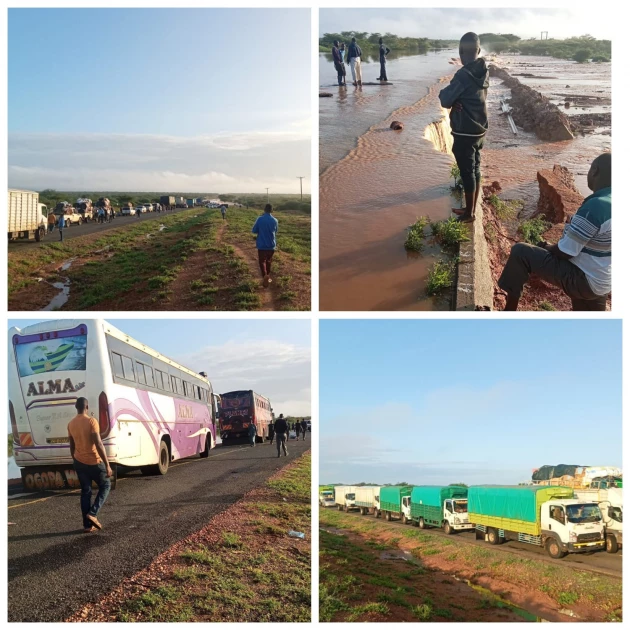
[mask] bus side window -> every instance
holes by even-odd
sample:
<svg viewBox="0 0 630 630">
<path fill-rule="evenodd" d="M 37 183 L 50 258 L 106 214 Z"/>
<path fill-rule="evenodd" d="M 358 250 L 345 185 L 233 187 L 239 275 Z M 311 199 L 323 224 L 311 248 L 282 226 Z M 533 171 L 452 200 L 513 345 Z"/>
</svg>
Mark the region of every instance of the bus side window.
<svg viewBox="0 0 630 630">
<path fill-rule="evenodd" d="M 151 387 L 155 387 L 155 383 L 154 379 L 153 368 L 145 365 L 145 367 L 146 384 Z"/>
<path fill-rule="evenodd" d="M 155 372 L 155 381 L 156 387 L 160 389 L 164 389 L 163 380 L 163 374 L 160 370 L 156 369 Z"/>
<path fill-rule="evenodd" d="M 135 375 L 133 367 L 133 361 L 129 357 L 123 356 L 122 358 L 123 362 L 124 372 L 124 378 L 127 380 L 135 381 Z"/>
<path fill-rule="evenodd" d="M 112 352 L 112 359 L 115 377 L 124 378 L 123 364 L 122 357 L 119 353 Z"/>
<path fill-rule="evenodd" d="M 164 372 L 163 375 L 163 382 L 164 390 L 171 392 L 171 385 L 170 381 L 169 376 L 168 374 Z"/>
<path fill-rule="evenodd" d="M 140 363 L 141 362 L 136 362 L 136 368 L 137 372 L 138 382 L 142 384 L 146 384 L 146 381 L 144 368 L 144 364 Z"/>
</svg>

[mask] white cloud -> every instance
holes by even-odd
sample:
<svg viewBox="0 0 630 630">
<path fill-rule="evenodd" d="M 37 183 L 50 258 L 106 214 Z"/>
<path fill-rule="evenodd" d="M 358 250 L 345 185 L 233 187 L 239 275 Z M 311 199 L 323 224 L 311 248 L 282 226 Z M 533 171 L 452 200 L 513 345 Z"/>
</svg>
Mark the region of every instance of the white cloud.
<svg viewBox="0 0 630 630">
<path fill-rule="evenodd" d="M 277 131 L 206 135 L 193 137 L 141 134 L 63 133 L 9 133 L 9 186 L 19 188 L 73 190 L 224 192 L 260 192 L 269 186 L 274 193 L 297 193 L 296 174 L 310 171 L 310 120 L 288 123 L 286 129 Z M 305 181 L 307 193 L 309 181 Z"/>
<path fill-rule="evenodd" d="M 203 347 L 194 352 L 176 358 L 184 364 L 205 369 L 210 365 L 208 376 L 216 392 L 220 393 L 239 389 L 250 388 L 269 398 L 276 414 L 282 413 L 286 415 L 311 415 L 311 366 L 310 347 L 272 340 L 260 341 L 229 341 L 222 345 Z"/>
</svg>

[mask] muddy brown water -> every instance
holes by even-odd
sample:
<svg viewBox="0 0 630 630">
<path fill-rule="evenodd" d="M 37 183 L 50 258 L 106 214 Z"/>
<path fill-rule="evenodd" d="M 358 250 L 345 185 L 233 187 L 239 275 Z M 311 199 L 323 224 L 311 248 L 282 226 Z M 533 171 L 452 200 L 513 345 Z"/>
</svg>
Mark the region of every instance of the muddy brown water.
<svg viewBox="0 0 630 630">
<path fill-rule="evenodd" d="M 445 51 L 429 56 L 413 56 L 393 61 L 387 68 L 391 87 L 332 88 L 333 98 L 320 100 L 320 306 L 324 310 L 436 310 L 450 308 L 449 297 L 428 298 L 424 289 L 429 270 L 439 256 L 441 248 L 429 242 L 421 255 L 409 255 L 403 247 L 407 227 L 422 215 L 434 220 L 447 219 L 454 204 L 449 189 L 449 173 L 453 158 L 447 153 L 450 136 L 437 96 L 456 68 L 449 63 L 454 51 Z M 485 181 L 500 181 L 504 197 L 524 201 L 523 219 L 535 210 L 539 193 L 536 171 L 560 164 L 570 169 L 582 194 L 589 195 L 585 177 L 592 160 L 611 146 L 610 128 L 603 127 L 571 141 L 548 143 L 520 129 L 515 137 L 504 116 L 500 115 L 500 99 L 510 97 L 510 91 L 493 78 L 488 95 L 490 127 L 482 155 Z M 508 55 L 494 60 L 513 74 L 529 73 L 535 76 L 518 78 L 558 103 L 572 100 L 581 104 L 562 110 L 568 115 L 610 111 L 610 64 L 583 64 L 547 58 Z M 334 78 L 334 70 L 323 53 L 320 57 L 320 83 L 328 85 Z M 405 130 L 398 132 L 388 129 L 392 120 L 403 121 Z M 364 78 L 378 72 L 376 64 L 364 64 Z"/>
<path fill-rule="evenodd" d="M 449 174 L 452 158 L 443 151 L 432 124 L 445 116 L 436 97 L 453 67 L 449 62 L 453 51 L 445 51 L 427 56 L 419 55 L 396 60 L 388 65 L 388 76 L 393 83 L 391 87 L 370 87 L 359 91 L 350 86 L 334 98 L 320 104 L 320 157 L 322 166 L 345 150 L 344 158 L 327 166 L 320 177 L 320 307 L 325 310 L 428 310 L 445 307 L 445 300 L 426 297 L 422 280 L 441 251 L 437 245 L 430 243 L 421 255 L 409 255 L 403 247 L 407 227 L 423 215 L 435 220 L 448 218 L 452 204 Z M 404 123 L 403 131 L 394 131 L 388 128 L 393 119 Z M 363 77 L 377 72 L 375 64 L 364 64 Z M 360 125 L 370 127 L 356 139 L 352 135 Z M 345 122 L 348 117 L 353 120 L 349 129 Z"/>
</svg>

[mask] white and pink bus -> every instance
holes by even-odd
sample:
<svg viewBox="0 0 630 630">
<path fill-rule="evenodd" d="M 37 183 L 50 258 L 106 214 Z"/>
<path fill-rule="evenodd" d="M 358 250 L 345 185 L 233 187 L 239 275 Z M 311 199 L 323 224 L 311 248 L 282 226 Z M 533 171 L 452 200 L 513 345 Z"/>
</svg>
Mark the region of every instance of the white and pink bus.
<svg viewBox="0 0 630 630">
<path fill-rule="evenodd" d="M 13 328 L 9 331 L 9 367 L 8 372 L 9 412 L 14 444 L 15 461 L 21 469 L 24 486 L 30 489 L 77 487 L 78 482 L 72 466 L 66 426 L 76 413 L 74 407 L 77 397 L 86 397 L 90 413 L 98 419 L 101 437 L 113 469 L 121 466 L 140 469 L 143 474 L 166 474 L 171 461 L 197 455 L 205 458 L 216 444 L 217 398 L 205 373 L 196 373 L 130 337 L 104 320 L 50 320 L 21 329 Z"/>
</svg>

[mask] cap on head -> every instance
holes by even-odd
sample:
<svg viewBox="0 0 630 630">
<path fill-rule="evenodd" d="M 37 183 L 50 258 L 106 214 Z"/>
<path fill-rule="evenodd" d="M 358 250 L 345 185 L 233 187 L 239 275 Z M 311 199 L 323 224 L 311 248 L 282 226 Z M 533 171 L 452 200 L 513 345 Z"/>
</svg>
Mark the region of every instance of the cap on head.
<svg viewBox="0 0 630 630">
<path fill-rule="evenodd" d="M 461 37 L 459 45 L 459 52 L 463 62 L 464 60 L 470 61 L 476 59 L 480 51 L 480 41 L 478 35 L 473 32 L 467 32 Z"/>
<path fill-rule="evenodd" d="M 88 407 L 88 402 L 86 398 L 84 397 L 80 397 L 76 399 L 75 407 L 78 413 L 83 413 Z"/>
</svg>

